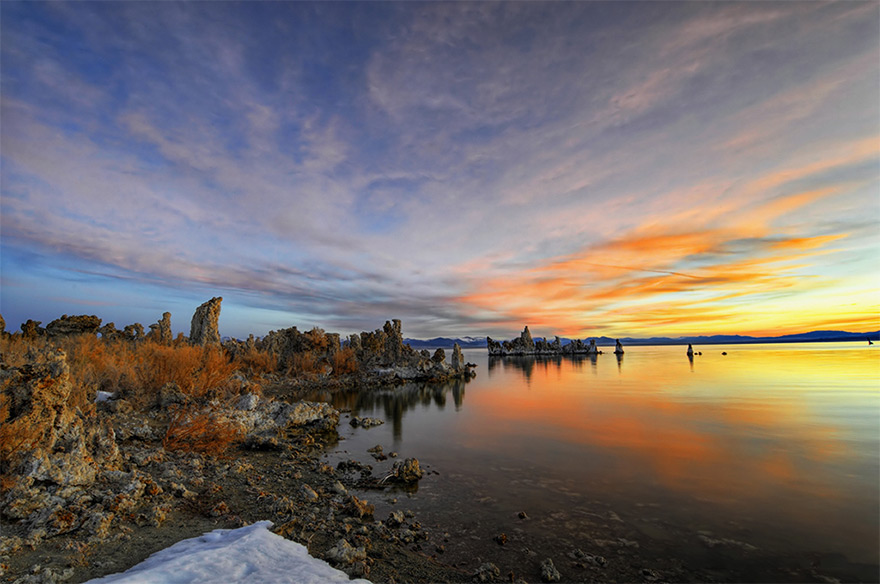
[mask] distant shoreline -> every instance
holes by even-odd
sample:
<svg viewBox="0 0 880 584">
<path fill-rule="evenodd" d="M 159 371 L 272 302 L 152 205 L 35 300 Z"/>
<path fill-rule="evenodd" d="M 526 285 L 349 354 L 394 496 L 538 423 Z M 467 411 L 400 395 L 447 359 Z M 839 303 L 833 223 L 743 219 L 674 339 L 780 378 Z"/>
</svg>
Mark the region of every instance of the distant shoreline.
<svg viewBox="0 0 880 584">
<path fill-rule="evenodd" d="M 776 337 L 747 337 L 737 336 L 732 338 L 704 337 L 687 337 L 678 339 L 668 338 L 639 339 L 635 338 L 621 338 L 621 343 L 625 346 L 640 346 L 699 345 L 768 344 L 861 342 L 867 343 L 868 338 L 874 342 L 880 342 L 880 331 L 862 333 L 839 333 L 835 335 L 811 337 L 813 333 Z M 458 339 L 439 338 L 426 340 L 410 339 L 403 340 L 415 349 L 422 349 L 451 348 L 457 342 L 464 349 L 486 349 L 488 344 L 484 341 L 477 341 L 469 342 Z M 595 342 L 599 348 L 614 347 L 616 340 L 605 337 L 598 337 Z M 571 339 L 561 339 L 564 344 L 569 343 Z"/>
</svg>

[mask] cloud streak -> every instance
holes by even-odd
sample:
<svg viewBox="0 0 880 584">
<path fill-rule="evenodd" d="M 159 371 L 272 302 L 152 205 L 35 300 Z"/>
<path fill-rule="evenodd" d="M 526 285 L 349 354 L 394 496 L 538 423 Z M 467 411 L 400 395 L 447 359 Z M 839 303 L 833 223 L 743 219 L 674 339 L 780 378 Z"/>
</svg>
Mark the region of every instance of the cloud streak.
<svg viewBox="0 0 880 584">
<path fill-rule="evenodd" d="M 749 333 L 745 307 L 777 307 L 776 294 L 799 299 L 816 322 L 877 320 L 877 303 L 825 313 L 817 290 L 864 299 L 873 281 L 863 276 L 879 248 L 876 225 L 880 133 L 877 8 L 871 4 L 677 5 L 583 3 L 552 5 L 497 3 L 330 5 L 303 3 L 249 7 L 238 5 L 171 4 L 156 8 L 124 3 L 83 6 L 2 4 L 2 235 L 4 288 L 19 290 L 0 299 L 7 321 L 24 320 L 39 306 L 46 274 L 79 274 L 79 301 L 167 292 L 197 305 L 206 294 L 223 294 L 244 323 L 249 313 L 276 328 L 306 321 L 339 331 L 373 327 L 386 318 L 402 316 L 412 336 L 510 334 L 527 322 L 578 335 L 610 330 L 623 334 L 731 331 Z"/>
</svg>

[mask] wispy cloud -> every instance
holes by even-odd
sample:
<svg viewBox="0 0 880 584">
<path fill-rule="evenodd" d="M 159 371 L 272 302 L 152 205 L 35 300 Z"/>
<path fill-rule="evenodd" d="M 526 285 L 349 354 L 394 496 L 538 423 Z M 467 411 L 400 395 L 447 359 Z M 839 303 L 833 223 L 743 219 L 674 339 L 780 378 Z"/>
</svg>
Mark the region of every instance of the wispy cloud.
<svg viewBox="0 0 880 584">
<path fill-rule="evenodd" d="M 656 328 L 742 328 L 743 304 L 767 302 L 778 293 L 807 297 L 818 289 L 861 295 L 866 282 L 853 275 L 880 243 L 865 224 L 876 224 L 880 119 L 877 110 L 877 7 L 861 4 L 716 5 L 467 3 L 333 5 L 299 3 L 262 6 L 122 3 L 92 5 L 2 4 L 2 246 L 8 253 L 30 253 L 53 275 L 68 270 L 94 278 L 94 295 L 110 280 L 189 294 L 194 303 L 205 290 L 217 290 L 243 310 L 270 311 L 282 327 L 300 318 L 345 331 L 401 315 L 414 335 L 511 333 L 527 321 L 570 332 Z M 4 261 L 4 282 L 32 282 L 24 264 Z M 25 318 L 28 307 L 3 301 L 4 314 Z"/>
</svg>

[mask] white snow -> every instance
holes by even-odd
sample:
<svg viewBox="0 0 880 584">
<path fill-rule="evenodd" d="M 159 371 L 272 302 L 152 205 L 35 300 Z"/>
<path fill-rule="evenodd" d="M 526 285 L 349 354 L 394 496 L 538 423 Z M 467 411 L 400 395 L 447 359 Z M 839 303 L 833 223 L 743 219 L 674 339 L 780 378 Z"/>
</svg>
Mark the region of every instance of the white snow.
<svg viewBox="0 0 880 584">
<path fill-rule="evenodd" d="M 115 394 L 110 392 L 102 391 L 98 391 L 96 395 L 96 403 L 109 400 L 115 396 Z"/>
<path fill-rule="evenodd" d="M 342 583 L 371 584 L 366 579 L 350 580 L 347 575 L 321 560 L 311 557 L 303 545 L 287 540 L 269 531 L 272 521 L 262 521 L 235 530 L 219 529 L 205 534 L 200 537 L 184 540 L 153 554 L 143 562 L 124 572 L 89 581 L 89 584 L 124 583 L 128 584 L 241 583 L 245 582 L 265 584 L 309 584 Z"/>
</svg>

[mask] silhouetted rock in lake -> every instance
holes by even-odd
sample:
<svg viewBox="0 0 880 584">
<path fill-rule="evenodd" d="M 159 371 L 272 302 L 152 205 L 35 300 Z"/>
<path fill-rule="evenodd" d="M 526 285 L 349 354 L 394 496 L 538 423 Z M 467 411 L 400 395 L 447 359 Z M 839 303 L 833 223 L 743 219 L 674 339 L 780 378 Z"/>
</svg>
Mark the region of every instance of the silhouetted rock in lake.
<svg viewBox="0 0 880 584">
<path fill-rule="evenodd" d="M 417 351 L 403 341 L 401 320 L 386 321 L 382 329 L 378 329 L 372 332 L 362 332 L 359 337 L 352 335 L 348 345 L 355 350 L 362 371 L 400 380 L 440 380 L 449 378 L 470 377 L 474 374 L 469 365 L 465 363 L 459 346 L 457 360 L 453 349 L 453 364 L 446 363 L 446 355 L 444 349 L 437 349 L 431 357 L 426 351 Z"/>
<path fill-rule="evenodd" d="M 490 356 L 548 356 L 571 355 L 595 355 L 600 354 L 593 339 L 588 344 L 584 341 L 577 339 L 563 345 L 561 340 L 557 335 L 552 342 L 544 338 L 533 340 L 527 325 L 519 337 L 508 341 L 496 341 L 487 336 L 487 348 Z"/>
<path fill-rule="evenodd" d="M 214 297 L 197 308 L 192 319 L 190 335 L 190 342 L 195 345 L 218 345 L 221 343 L 218 326 L 218 322 L 221 308 L 222 297 Z"/>
</svg>

